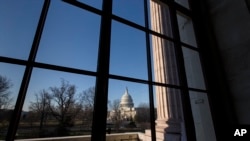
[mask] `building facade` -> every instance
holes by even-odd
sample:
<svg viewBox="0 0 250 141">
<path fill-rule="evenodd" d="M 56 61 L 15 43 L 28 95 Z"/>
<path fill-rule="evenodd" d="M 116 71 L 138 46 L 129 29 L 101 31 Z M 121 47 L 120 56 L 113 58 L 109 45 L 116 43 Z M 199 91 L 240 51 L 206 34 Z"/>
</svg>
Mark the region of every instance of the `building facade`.
<svg viewBox="0 0 250 141">
<path fill-rule="evenodd" d="M 124 93 L 119 100 L 119 103 L 112 103 L 116 105 L 112 105 L 110 110 L 107 118 L 108 122 L 112 123 L 117 122 L 118 119 L 120 123 L 121 122 L 134 121 L 134 119 L 136 115 L 136 108 L 134 107 L 134 103 L 131 95 L 129 94 L 128 89 L 127 87 Z"/>
</svg>

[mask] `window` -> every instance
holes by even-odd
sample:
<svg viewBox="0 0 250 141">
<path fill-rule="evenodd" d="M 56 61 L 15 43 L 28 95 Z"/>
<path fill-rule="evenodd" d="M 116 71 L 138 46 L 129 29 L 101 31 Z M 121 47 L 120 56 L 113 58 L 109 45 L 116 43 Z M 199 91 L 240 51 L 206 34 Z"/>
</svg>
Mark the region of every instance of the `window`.
<svg viewBox="0 0 250 141">
<path fill-rule="evenodd" d="M 146 44 L 145 33 L 142 31 L 126 25 L 115 21 L 112 21 L 111 39 L 110 70 L 110 74 L 112 74 L 130 77 L 143 79 L 147 80 L 147 74 L 146 49 Z"/>
<path fill-rule="evenodd" d="M 49 9 L 48 14 L 42 35 L 36 59 L 37 63 L 38 62 L 63 66 L 74 68 L 87 70 L 96 71 L 97 63 L 97 58 L 99 41 L 100 23 L 100 16 L 73 6 L 63 2 L 59 1 L 52 1 Z"/>
<path fill-rule="evenodd" d="M 33 39 L 38 22 L 42 6 L 42 1 L 36 1 L 28 0 L 24 2 L 8 1 L 1 1 L 0 6 L 1 4 L 0 11 L 0 18 L 3 19 L 0 23 L 1 24 L 0 31 L 1 31 L 0 36 L 0 47 L 1 52 L 0 55 L 2 56 L 20 59 L 26 60 L 28 59 L 29 51 L 31 48 Z M 31 7 L 33 8 L 28 8 Z"/>
<path fill-rule="evenodd" d="M 0 138 L 9 140 L 48 137 L 54 137 L 83 135 L 90 140 L 103 140 L 107 137 L 111 137 L 113 133 L 140 132 L 139 138 L 149 140 L 164 139 L 164 134 L 168 134 L 167 138 L 182 138 L 182 140 L 202 140 L 209 135 L 214 140 L 213 126 L 210 116 L 206 85 L 201 63 L 199 47 L 197 44 L 191 15 L 186 11 L 190 11 L 188 1 L 171 1 L 163 2 L 156 0 L 139 0 L 135 1 L 129 0 L 107 0 L 99 1 L 79 0 L 71 1 L 67 0 L 57 1 L 43 0 L 38 2 L 28 1 L 22 2 L 16 1 L 0 2 L 0 26 L 0 37 L 0 60 L 1 74 L 11 86 L 7 91 L 12 101 L 9 107 L 0 105 L 0 128 Z M 209 118 L 199 117 L 201 109 L 206 110 Z M 204 125 L 208 120 L 210 125 Z M 209 133 L 204 129 L 211 129 Z M 194 134 L 193 130 L 200 130 Z M 198 105 L 203 103 L 207 104 L 202 106 Z"/>
</svg>

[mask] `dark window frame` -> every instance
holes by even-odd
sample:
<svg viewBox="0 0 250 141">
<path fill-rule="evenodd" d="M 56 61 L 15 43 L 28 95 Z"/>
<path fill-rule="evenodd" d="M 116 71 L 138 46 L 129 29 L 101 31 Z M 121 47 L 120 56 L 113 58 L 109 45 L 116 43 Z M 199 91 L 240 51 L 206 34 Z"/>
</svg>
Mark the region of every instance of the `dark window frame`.
<svg viewBox="0 0 250 141">
<path fill-rule="evenodd" d="M 192 132 L 195 131 L 194 126 L 188 92 L 189 91 L 208 93 L 208 90 L 197 89 L 188 87 L 185 72 L 183 54 L 181 48 L 183 46 L 198 52 L 200 54 L 199 44 L 197 40 L 197 48 L 180 41 L 176 12 L 179 11 L 192 19 L 193 19 L 193 15 L 192 11 L 171 0 L 166 1 L 162 0 L 155 0 L 164 3 L 169 6 L 174 37 L 173 38 L 156 32 L 151 30 L 149 26 L 148 4 L 148 0 L 144 0 L 144 12 L 145 26 L 142 26 L 120 17 L 112 14 L 112 0 L 103 0 L 103 9 L 100 10 L 75 0 L 61 0 L 76 7 L 84 9 L 96 14 L 100 15 L 102 19 L 101 24 L 101 29 L 99 47 L 98 64 L 97 72 L 95 72 L 67 67 L 35 62 L 36 55 L 46 19 L 50 3 L 50 0 L 44 0 L 43 6 L 36 32 L 28 60 L 24 60 L 0 56 L 0 62 L 3 62 L 13 64 L 22 65 L 26 67 L 13 114 L 10 123 L 6 139 L 10 141 L 14 140 L 20 119 L 21 113 L 33 68 L 42 68 L 51 70 L 55 70 L 77 74 L 93 76 L 97 77 L 96 84 L 95 112 L 93 119 L 92 140 L 105 140 L 106 128 L 106 123 L 107 109 L 106 109 L 108 94 L 108 83 L 109 79 L 121 80 L 146 84 L 149 86 L 148 93 L 149 91 L 150 111 L 151 115 L 155 114 L 153 95 L 153 86 L 164 86 L 170 88 L 175 88 L 182 91 L 182 95 L 183 109 L 185 121 L 187 140 L 195 140 L 195 134 Z M 139 79 L 116 75 L 109 74 L 110 41 L 111 35 L 111 26 L 112 20 L 114 20 L 139 30 L 145 32 L 147 61 L 148 76 L 148 80 Z M 153 81 L 151 53 L 150 36 L 152 35 L 174 42 L 177 55 L 177 59 L 181 85 L 174 85 L 155 82 Z M 151 124 L 152 140 L 156 140 L 155 129 L 155 117 L 151 116 Z"/>
</svg>

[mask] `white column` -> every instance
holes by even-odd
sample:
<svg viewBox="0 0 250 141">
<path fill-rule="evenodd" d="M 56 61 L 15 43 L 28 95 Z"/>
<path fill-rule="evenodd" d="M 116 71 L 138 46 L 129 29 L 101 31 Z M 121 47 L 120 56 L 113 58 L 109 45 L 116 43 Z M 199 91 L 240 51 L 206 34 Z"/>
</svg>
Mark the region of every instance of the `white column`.
<svg viewBox="0 0 250 141">
<path fill-rule="evenodd" d="M 160 87 L 156 87 L 157 116 L 156 125 L 156 133 L 157 141 L 179 141 L 181 140 L 183 117 L 182 113 L 180 92 L 179 90 L 158 86 Z M 179 83 L 178 73 L 175 54 L 174 44 L 171 42 L 155 36 L 152 37 L 153 49 L 154 67 L 154 71 L 155 81 L 160 83 L 173 84 L 178 85 Z M 150 2 L 151 20 L 151 25 L 153 30 L 160 33 L 168 36 L 172 36 L 172 34 L 168 8 L 164 5 L 155 2 L 151 0 Z"/>
</svg>

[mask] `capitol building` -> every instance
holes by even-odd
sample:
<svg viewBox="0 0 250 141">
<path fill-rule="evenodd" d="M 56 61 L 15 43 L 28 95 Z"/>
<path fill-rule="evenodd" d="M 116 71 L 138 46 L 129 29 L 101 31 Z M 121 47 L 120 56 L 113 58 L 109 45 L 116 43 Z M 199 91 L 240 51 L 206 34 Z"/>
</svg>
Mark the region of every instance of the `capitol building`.
<svg viewBox="0 0 250 141">
<path fill-rule="evenodd" d="M 133 100 L 131 96 L 128 92 L 128 89 L 126 88 L 125 92 L 122 96 L 120 101 L 120 105 L 119 109 L 121 114 L 121 118 L 124 120 L 133 120 L 136 114 L 136 109 L 135 111 Z"/>
<path fill-rule="evenodd" d="M 111 119 L 115 119 L 119 118 L 120 120 L 127 121 L 133 121 L 136 114 L 136 111 L 134 105 L 133 100 L 131 96 L 128 91 L 128 88 L 126 88 L 126 89 L 120 100 L 119 107 L 116 112 L 116 110 L 112 109 L 112 111 L 109 111 L 109 113 L 108 120 L 111 121 L 113 120 Z"/>
</svg>

